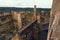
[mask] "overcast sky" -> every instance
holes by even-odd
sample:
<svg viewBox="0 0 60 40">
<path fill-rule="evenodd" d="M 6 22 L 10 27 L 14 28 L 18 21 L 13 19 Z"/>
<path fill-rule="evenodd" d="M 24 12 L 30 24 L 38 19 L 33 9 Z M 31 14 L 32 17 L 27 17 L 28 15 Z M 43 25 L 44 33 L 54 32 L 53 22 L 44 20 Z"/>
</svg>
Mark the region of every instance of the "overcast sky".
<svg viewBox="0 0 60 40">
<path fill-rule="evenodd" d="M 0 7 L 34 7 L 34 5 L 37 5 L 38 8 L 51 8 L 52 4 L 52 1 L 54 0 L 0 0 Z"/>
</svg>

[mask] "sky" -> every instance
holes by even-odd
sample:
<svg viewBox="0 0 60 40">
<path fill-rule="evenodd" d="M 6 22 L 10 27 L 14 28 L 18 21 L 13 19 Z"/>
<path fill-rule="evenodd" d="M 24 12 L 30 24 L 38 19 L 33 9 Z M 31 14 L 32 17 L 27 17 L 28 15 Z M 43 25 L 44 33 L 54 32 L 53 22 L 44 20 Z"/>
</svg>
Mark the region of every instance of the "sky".
<svg viewBox="0 0 60 40">
<path fill-rule="evenodd" d="M 36 5 L 38 9 L 39 8 L 51 8 L 53 0 L 0 0 L 0 7 L 23 7 L 21 8 L 30 7 L 34 7 L 34 5 Z"/>
</svg>

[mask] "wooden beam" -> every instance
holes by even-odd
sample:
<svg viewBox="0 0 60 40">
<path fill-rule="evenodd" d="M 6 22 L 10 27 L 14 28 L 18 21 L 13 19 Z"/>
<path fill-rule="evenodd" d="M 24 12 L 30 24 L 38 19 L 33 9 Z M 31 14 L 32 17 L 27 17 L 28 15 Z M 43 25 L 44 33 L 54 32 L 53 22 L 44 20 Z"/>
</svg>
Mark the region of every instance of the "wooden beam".
<svg viewBox="0 0 60 40">
<path fill-rule="evenodd" d="M 22 32 L 28 28 L 35 23 L 36 23 L 36 20 L 33 20 L 33 21 L 24 27 L 20 30 L 17 32 L 21 33 Z"/>
</svg>

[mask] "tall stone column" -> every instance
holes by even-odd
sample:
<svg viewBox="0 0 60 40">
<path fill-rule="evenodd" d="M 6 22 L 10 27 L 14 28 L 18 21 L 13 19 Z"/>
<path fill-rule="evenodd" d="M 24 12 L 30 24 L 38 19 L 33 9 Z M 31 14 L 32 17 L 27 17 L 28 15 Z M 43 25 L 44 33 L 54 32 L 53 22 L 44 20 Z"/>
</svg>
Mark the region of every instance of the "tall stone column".
<svg viewBox="0 0 60 40">
<path fill-rule="evenodd" d="M 58 28 L 60 28 L 59 24 L 60 25 L 59 21 L 60 22 L 60 18 L 59 15 L 60 15 L 60 0 L 53 0 L 52 8 L 51 8 L 51 13 L 50 13 L 50 25 L 49 25 L 48 37 L 47 37 L 47 40 L 49 40 L 50 39 L 50 36 L 54 36 L 59 39 L 58 40 L 60 40 L 60 33 L 57 30 L 60 30 Z M 57 34 L 56 31 L 57 31 Z M 52 31 L 53 30 L 53 32 Z M 51 35 L 51 34 L 53 34 Z M 57 35 L 59 35 L 57 36 Z M 51 33 L 52 32 L 52 33 Z"/>
</svg>

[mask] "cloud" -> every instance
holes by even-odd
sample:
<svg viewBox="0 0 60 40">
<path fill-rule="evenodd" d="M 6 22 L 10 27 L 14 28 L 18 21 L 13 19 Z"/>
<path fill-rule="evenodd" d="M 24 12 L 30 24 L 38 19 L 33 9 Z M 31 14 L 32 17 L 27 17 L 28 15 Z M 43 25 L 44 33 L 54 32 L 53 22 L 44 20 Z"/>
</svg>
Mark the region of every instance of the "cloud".
<svg viewBox="0 0 60 40">
<path fill-rule="evenodd" d="M 0 2 L 0 7 L 11 7 L 16 5 L 18 3 L 14 0 L 3 0 L 1 1 Z"/>
<path fill-rule="evenodd" d="M 0 0 L 0 7 L 34 7 L 32 6 L 37 5 L 37 7 L 38 7 L 41 8 L 39 7 L 44 8 L 51 8 L 52 2 L 52 0 Z"/>
</svg>

